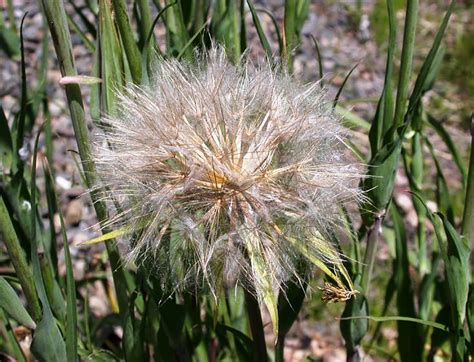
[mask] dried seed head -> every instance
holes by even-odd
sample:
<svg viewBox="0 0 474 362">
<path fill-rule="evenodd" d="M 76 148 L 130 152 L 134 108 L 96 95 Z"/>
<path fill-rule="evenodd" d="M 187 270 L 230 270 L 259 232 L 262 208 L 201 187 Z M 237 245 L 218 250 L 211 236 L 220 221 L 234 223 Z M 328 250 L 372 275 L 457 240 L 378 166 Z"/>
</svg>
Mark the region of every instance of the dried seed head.
<svg viewBox="0 0 474 362">
<path fill-rule="evenodd" d="M 156 273 L 165 287 L 176 289 L 191 287 L 207 289 L 216 294 L 222 288 L 238 284 L 253 290 L 262 299 L 280 289 L 290 277 L 299 277 L 296 266 L 303 262 L 320 267 L 336 284 L 337 296 L 329 299 L 346 299 L 353 295 L 352 284 L 342 264 L 339 252 L 328 240 L 328 236 L 340 223 L 340 205 L 357 199 L 360 195 L 357 187 L 360 171 L 344 142 L 344 132 L 319 84 L 305 85 L 297 84 L 285 72 L 273 69 L 268 63 L 256 65 L 245 62 L 237 67 L 227 62 L 223 50 L 214 48 L 208 54 L 200 55 L 196 65 L 170 60 L 161 60 L 156 64 L 151 85 L 146 87 L 129 87 L 120 95 L 117 114 L 104 120 L 108 127 L 100 139 L 102 146 L 97 149 L 97 162 L 107 200 L 120 203 L 121 209 L 110 221 L 110 225 L 130 231 L 129 259 Z"/>
</svg>

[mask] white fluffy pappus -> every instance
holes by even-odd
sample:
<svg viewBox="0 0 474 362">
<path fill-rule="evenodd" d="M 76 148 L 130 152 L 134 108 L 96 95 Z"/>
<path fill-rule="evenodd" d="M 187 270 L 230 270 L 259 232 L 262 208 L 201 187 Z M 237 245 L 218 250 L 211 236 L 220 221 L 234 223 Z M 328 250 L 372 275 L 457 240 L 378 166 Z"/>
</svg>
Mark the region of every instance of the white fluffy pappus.
<svg viewBox="0 0 474 362">
<path fill-rule="evenodd" d="M 244 60 L 240 66 L 231 65 L 221 48 L 213 48 L 207 53 L 199 55 L 195 64 L 160 59 L 156 62 L 150 86 L 130 86 L 119 94 L 116 114 L 105 118 L 106 130 L 98 137 L 95 155 L 102 188 L 107 201 L 121 205 L 108 224 L 116 229 L 122 228 L 130 241 L 127 259 L 156 274 L 165 289 L 177 290 L 191 288 L 210 291 L 216 296 L 224 288 L 240 285 L 254 293 L 267 304 L 291 277 L 301 280 L 301 264 L 320 267 L 333 281 L 325 285 L 324 298 L 329 301 L 346 300 L 356 293 L 337 249 L 328 239 L 341 224 L 340 206 L 361 198 L 358 186 L 361 170 L 345 143 L 345 132 L 319 84 L 302 85 L 294 81 L 291 76 L 265 62 L 257 65 Z"/>
</svg>

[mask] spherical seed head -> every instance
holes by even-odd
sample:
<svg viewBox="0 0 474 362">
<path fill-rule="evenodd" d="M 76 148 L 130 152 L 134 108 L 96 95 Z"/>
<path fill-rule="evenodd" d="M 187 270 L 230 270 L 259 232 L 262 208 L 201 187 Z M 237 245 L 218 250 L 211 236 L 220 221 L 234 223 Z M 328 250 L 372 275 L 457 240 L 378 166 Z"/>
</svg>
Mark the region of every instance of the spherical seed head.
<svg viewBox="0 0 474 362">
<path fill-rule="evenodd" d="M 340 205 L 359 198 L 358 183 L 360 169 L 344 142 L 345 135 L 339 121 L 319 84 L 303 85 L 296 83 L 289 75 L 267 63 L 255 65 L 245 61 L 237 67 L 227 61 L 222 49 L 214 48 L 207 53 L 200 55 L 196 64 L 182 63 L 175 60 L 161 60 L 156 63 L 151 83 L 148 87 L 129 87 L 119 95 L 118 111 L 104 120 L 107 128 L 101 137 L 96 159 L 107 199 L 122 206 L 109 223 L 128 232 L 130 242 L 127 257 L 157 275 L 165 288 L 206 288 L 216 295 L 221 288 L 239 284 L 254 291 L 261 298 L 280 288 L 292 277 L 300 278 L 301 264 L 316 265 L 323 269 L 345 293 L 338 294 L 351 297 L 352 285 L 341 262 L 341 256 L 327 238 L 340 224 Z"/>
</svg>

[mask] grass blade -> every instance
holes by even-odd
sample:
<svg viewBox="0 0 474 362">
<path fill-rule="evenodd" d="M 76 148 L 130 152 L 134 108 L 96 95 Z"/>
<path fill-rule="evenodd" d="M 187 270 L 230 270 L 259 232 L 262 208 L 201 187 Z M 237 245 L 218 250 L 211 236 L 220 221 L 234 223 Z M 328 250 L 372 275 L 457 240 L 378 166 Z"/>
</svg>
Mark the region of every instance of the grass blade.
<svg viewBox="0 0 474 362">
<path fill-rule="evenodd" d="M 345 85 L 353 71 L 356 69 L 359 64 L 357 62 L 357 64 L 353 66 L 344 79 L 343 82 L 339 88 L 337 93 L 334 99 L 333 104 L 333 108 L 335 108 L 336 107 L 340 96 L 343 90 Z"/>
<path fill-rule="evenodd" d="M 395 270 L 395 285 L 397 293 L 397 304 L 398 314 L 405 317 L 416 318 L 417 316 L 415 309 L 415 297 L 411 283 L 410 268 L 410 264 L 408 258 L 408 248 L 405 228 L 402 217 L 397 207 L 392 205 L 390 213 L 394 224 L 396 249 Z M 397 321 L 398 331 L 398 340 L 397 338 L 398 350 L 402 360 L 422 360 L 424 342 L 422 340 L 419 328 L 416 328 L 405 321 Z"/>
<path fill-rule="evenodd" d="M 303 304 L 306 294 L 306 290 L 309 278 L 309 274 L 303 270 L 298 274 L 304 276 L 302 280 L 298 281 L 293 278 L 287 284 L 284 291 L 281 292 L 278 297 L 278 317 L 279 323 L 277 341 L 275 348 L 275 362 L 284 362 L 284 347 L 286 335 L 297 318 Z"/>
<path fill-rule="evenodd" d="M 466 193 L 464 207 L 463 215 L 462 228 L 461 232 L 467 239 L 472 246 L 474 242 L 474 117 L 471 117 L 471 147 L 469 165 L 469 171 L 467 181 Z"/>
<path fill-rule="evenodd" d="M 427 119 L 429 123 L 442 139 L 449 151 L 462 176 L 464 185 L 466 183 L 467 175 L 468 171 L 459 151 L 448 132 L 443 126 L 441 122 L 437 121 L 434 117 L 427 113 Z"/>
<path fill-rule="evenodd" d="M 0 276 L 0 294 L 3 298 L 0 298 L 0 307 L 13 319 L 19 323 L 31 329 L 35 329 L 36 324 L 23 306 L 21 301 L 15 291 L 10 285 L 4 278 Z"/>
<path fill-rule="evenodd" d="M 185 44 L 189 41 L 189 35 L 187 31 L 186 27 L 184 23 L 182 7 L 180 2 L 176 0 L 177 4 L 167 11 L 165 16 L 166 22 L 167 51 L 168 55 L 175 55 L 185 48 Z M 189 60 L 192 59 L 193 54 L 191 48 L 187 47 L 187 49 L 184 54 L 184 57 Z M 173 2 L 170 0 L 166 0 L 166 6 Z"/>
<path fill-rule="evenodd" d="M 408 97 L 408 90 L 413 58 L 414 45 L 415 41 L 417 20 L 418 20 L 418 14 L 419 0 L 407 0 L 406 13 L 401 61 L 398 87 L 395 108 L 394 120 L 393 123 L 395 127 L 401 125 L 405 111 L 406 104 Z"/>
<path fill-rule="evenodd" d="M 37 326 L 32 343 L 31 349 L 37 358 L 44 360 L 61 362 L 66 360 L 66 348 L 65 344 L 55 320 L 49 303 L 41 271 L 40 261 L 38 254 L 38 248 L 36 230 L 37 207 L 36 202 L 36 164 L 40 130 L 36 136 L 33 154 L 33 159 L 31 171 L 31 182 L 30 186 L 31 194 L 31 223 L 32 227 L 31 246 L 31 258 L 33 269 L 33 275 L 38 293 L 43 309 L 43 314 L 41 319 Z"/>
<path fill-rule="evenodd" d="M 275 17 L 271 12 L 266 9 L 262 8 L 257 9 L 257 12 L 261 12 L 267 15 L 270 19 L 275 29 L 276 34 L 279 47 L 280 54 L 281 56 L 284 52 L 284 46 L 283 41 L 280 30 L 278 24 L 278 23 Z"/>
<path fill-rule="evenodd" d="M 319 81 L 322 87 L 324 86 L 323 79 L 324 75 L 323 68 L 322 56 L 318 43 L 316 39 L 312 34 L 311 37 L 311 38 L 313 42 L 316 53 L 317 58 L 318 62 L 319 77 Z"/>
<path fill-rule="evenodd" d="M 116 99 L 117 91 L 121 89 L 126 82 L 124 78 L 125 68 L 123 60 L 123 49 L 120 42 L 119 35 L 116 30 L 113 15 L 110 7 L 106 0 L 99 1 L 99 20 L 98 45 L 99 71 L 98 78 L 102 79 L 102 84 L 99 85 L 100 107 L 102 114 L 115 114 Z"/>
<path fill-rule="evenodd" d="M 136 0 L 136 7 L 138 14 L 137 20 L 137 24 L 140 36 L 140 45 L 143 46 L 148 35 L 149 30 L 152 28 L 151 11 L 149 4 L 147 0 Z"/>
<path fill-rule="evenodd" d="M 389 23 L 389 40 L 385 73 L 384 86 L 383 91 L 378 103 L 376 112 L 370 129 L 369 136 L 371 150 L 371 154 L 374 156 L 381 147 L 384 138 L 391 126 L 393 114 L 393 87 L 392 83 L 393 75 L 393 70 L 394 54 L 396 46 L 396 18 L 392 0 L 387 0 L 387 8 Z M 391 135 L 389 139 L 393 139 Z"/>
<path fill-rule="evenodd" d="M 48 196 L 49 194 L 48 200 L 54 202 L 54 208 L 58 211 L 64 248 L 64 254 L 66 270 L 66 303 L 67 307 L 66 312 L 66 345 L 67 361 L 76 361 L 78 353 L 77 350 L 77 340 L 78 342 L 77 329 L 78 325 L 77 321 L 76 290 L 72 262 L 66 230 L 62 213 L 57 201 L 58 199 L 55 191 L 53 187 L 54 183 L 52 173 L 49 164 L 43 164 L 44 173 L 49 180 L 47 191 Z"/>
<path fill-rule="evenodd" d="M 115 18 L 114 18 L 119 29 L 122 42 L 132 77 L 134 83 L 139 84 L 142 78 L 141 61 L 140 53 L 137 45 L 135 41 L 133 32 L 129 20 L 126 9 L 126 3 L 122 0 L 107 0 L 108 4 L 107 3 L 108 9 L 112 5 L 115 12 Z M 111 5 L 109 1 L 111 1 Z"/>
<path fill-rule="evenodd" d="M 0 146 L 1 164 L 3 168 L 3 173 L 10 169 L 12 163 L 13 155 L 13 145 L 10 130 L 8 125 L 8 121 L 4 113 L 3 108 L 0 103 Z"/>
<path fill-rule="evenodd" d="M 176 57 L 176 59 L 180 59 L 187 54 L 192 50 L 191 46 L 196 38 L 200 35 L 203 30 L 207 27 L 208 23 L 206 21 L 198 30 L 187 42 L 180 51 Z"/>
<path fill-rule="evenodd" d="M 428 80 L 433 77 L 430 75 L 433 71 L 433 67 L 437 62 L 435 61 L 439 54 L 440 46 L 452 12 L 454 8 L 456 1 L 452 0 L 443 19 L 431 48 L 421 68 L 416 80 L 413 92 L 410 97 L 408 112 L 409 113 L 415 109 L 423 93 L 427 90 Z M 398 95 L 397 97 L 397 104 L 398 102 Z M 415 39 L 409 39 L 412 41 Z"/>
<path fill-rule="evenodd" d="M 0 232 L 1 238 L 5 243 L 16 273 L 18 277 L 27 301 L 29 310 L 34 321 L 38 322 L 41 318 L 41 309 L 36 291 L 33 274 L 27 262 L 27 260 L 10 218 L 8 210 L 4 202 L 3 197 L 0 196 Z"/>
<path fill-rule="evenodd" d="M 361 319 L 365 319 L 372 320 L 377 322 L 398 321 L 402 321 L 420 324 L 441 330 L 441 331 L 450 332 L 449 327 L 443 324 L 431 321 L 427 321 L 415 318 L 410 317 L 398 316 L 387 316 L 383 317 L 367 316 L 362 316 L 358 317 L 350 317 L 340 318 L 340 320 Z"/>
<path fill-rule="evenodd" d="M 260 41 L 265 52 L 267 57 L 272 64 L 274 63 L 273 54 L 273 53 L 267 38 L 264 32 L 260 21 L 256 10 L 251 0 L 247 0 L 247 4 L 248 4 L 257 33 Z"/>
<path fill-rule="evenodd" d="M 286 0 L 284 8 L 284 50 L 283 59 L 287 64 L 289 73 L 292 73 L 293 69 L 293 52 L 297 42 L 296 35 L 296 12 L 297 0 Z"/>
<path fill-rule="evenodd" d="M 15 357 L 17 362 L 28 362 L 20 346 L 12 326 L 2 309 L 0 309 L 0 320 L 4 321 L 4 323 L 0 325 L 0 332 L 4 338 L 3 340 L 4 344 L 4 348 L 12 355 Z"/>
</svg>

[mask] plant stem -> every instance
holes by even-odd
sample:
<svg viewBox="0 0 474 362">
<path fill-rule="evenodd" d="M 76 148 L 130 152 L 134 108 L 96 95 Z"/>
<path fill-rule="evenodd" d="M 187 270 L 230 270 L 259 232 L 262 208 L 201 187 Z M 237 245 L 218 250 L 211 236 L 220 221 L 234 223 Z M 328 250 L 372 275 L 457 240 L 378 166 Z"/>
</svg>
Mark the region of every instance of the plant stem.
<svg viewBox="0 0 474 362">
<path fill-rule="evenodd" d="M 245 299 L 253 341 L 254 351 L 254 360 L 257 362 L 264 362 L 268 361 L 268 357 L 267 353 L 264 333 L 263 324 L 260 311 L 259 304 L 254 294 L 249 291 L 245 290 Z"/>
<path fill-rule="evenodd" d="M 277 339 L 277 342 L 275 348 L 275 362 L 284 362 L 284 349 L 285 339 L 286 335 L 279 335 Z"/>
<path fill-rule="evenodd" d="M 467 179 L 465 200 L 461 233 L 468 239 L 469 245 L 473 245 L 474 241 L 474 114 L 471 118 L 471 146 L 469 166 L 468 177 Z"/>
<path fill-rule="evenodd" d="M 293 69 L 293 52 L 295 45 L 295 26 L 296 8 L 297 4 L 296 0 L 285 0 L 284 25 L 284 46 L 283 50 L 284 52 L 283 56 L 284 60 L 287 64 L 289 73 L 292 73 Z"/>
<path fill-rule="evenodd" d="M 65 86 L 66 95 L 78 148 L 86 181 L 86 186 L 90 189 L 96 184 L 97 176 L 95 166 L 91 156 L 91 151 L 81 91 L 78 84 L 70 84 Z M 67 24 L 67 19 L 63 3 L 57 0 L 51 1 L 42 0 L 41 1 L 50 30 L 56 52 L 59 62 L 62 76 L 71 76 L 77 74 L 72 53 L 72 45 L 70 35 Z M 128 307 L 128 301 L 125 277 L 118 249 L 113 240 L 105 242 L 110 262 L 115 286 L 119 303 L 120 311 L 125 312 Z M 98 220 L 102 225 L 107 219 L 107 211 L 106 206 L 101 197 L 101 191 L 95 190 L 90 193 Z M 106 227 L 101 230 L 105 233 L 109 231 Z"/>
<path fill-rule="evenodd" d="M 121 0 L 111 0 L 111 5 L 109 2 L 108 6 L 112 5 L 115 13 L 115 20 L 118 26 L 124 49 L 132 77 L 134 83 L 139 84 L 142 74 L 140 53 L 135 41 L 133 32 L 129 21 L 125 1 Z M 149 25 L 146 31 L 150 29 Z"/>
<path fill-rule="evenodd" d="M 1 239 L 5 242 L 13 265 L 26 298 L 32 318 L 36 323 L 40 320 L 42 315 L 38 297 L 35 288 L 32 270 L 28 264 L 23 250 L 12 223 L 7 209 L 2 197 L 0 195 L 0 233 Z"/>
<path fill-rule="evenodd" d="M 406 102 L 408 97 L 408 90 L 413 58 L 414 45 L 416 34 L 416 29 L 418 14 L 419 0 L 407 0 L 406 16 L 404 30 L 403 46 L 402 50 L 399 80 L 396 101 L 394 120 L 394 125 L 397 127 L 401 125 L 403 116 L 405 113 Z"/>
<path fill-rule="evenodd" d="M 363 293 L 367 296 L 368 291 L 370 286 L 370 282 L 372 274 L 375 257 L 383 220 L 383 215 L 376 215 L 375 221 L 372 227 L 368 232 L 367 239 L 367 246 L 364 258 L 364 264 L 361 281 L 361 285 Z"/>
</svg>

